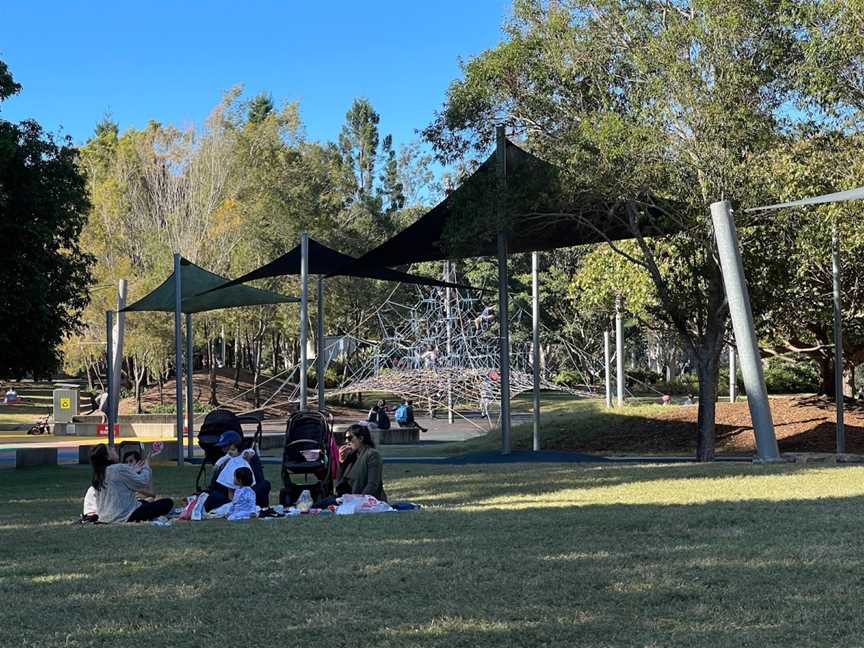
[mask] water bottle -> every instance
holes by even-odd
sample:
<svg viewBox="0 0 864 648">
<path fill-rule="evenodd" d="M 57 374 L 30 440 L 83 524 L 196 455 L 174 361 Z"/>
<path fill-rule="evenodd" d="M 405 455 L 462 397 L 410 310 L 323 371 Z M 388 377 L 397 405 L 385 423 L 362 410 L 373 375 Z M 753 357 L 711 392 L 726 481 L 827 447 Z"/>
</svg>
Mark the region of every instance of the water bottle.
<svg viewBox="0 0 864 648">
<path fill-rule="evenodd" d="M 309 490 L 303 490 L 296 503 L 296 508 L 303 513 L 307 512 L 311 509 L 313 502 L 311 495 Z"/>
</svg>

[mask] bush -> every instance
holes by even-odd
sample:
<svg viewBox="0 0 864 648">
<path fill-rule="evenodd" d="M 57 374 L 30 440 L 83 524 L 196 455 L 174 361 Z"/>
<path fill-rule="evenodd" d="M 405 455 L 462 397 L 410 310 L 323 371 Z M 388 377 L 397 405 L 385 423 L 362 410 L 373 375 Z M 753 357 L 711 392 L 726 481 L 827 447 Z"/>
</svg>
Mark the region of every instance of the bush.
<svg viewBox="0 0 864 648">
<path fill-rule="evenodd" d="M 764 365 L 764 375 L 768 392 L 773 394 L 786 393 L 809 393 L 818 391 L 821 383 L 819 372 L 816 366 L 811 362 L 803 362 L 791 363 L 772 359 Z"/>
<path fill-rule="evenodd" d="M 172 414 L 176 413 L 176 404 L 173 402 L 167 402 L 163 404 L 155 404 L 149 407 L 147 413 L 154 414 Z M 210 412 L 213 408 L 205 402 L 193 401 L 193 412 L 205 414 Z M 184 415 L 186 403 L 184 398 Z"/>
<path fill-rule="evenodd" d="M 648 369 L 633 369 L 626 372 L 628 380 L 628 387 L 637 389 L 642 388 L 648 385 L 654 385 L 660 383 L 663 379 L 662 375 Z"/>
<path fill-rule="evenodd" d="M 583 383 L 582 374 L 574 370 L 564 369 L 555 374 L 553 380 L 555 383 L 569 387 L 574 388 Z"/>
</svg>

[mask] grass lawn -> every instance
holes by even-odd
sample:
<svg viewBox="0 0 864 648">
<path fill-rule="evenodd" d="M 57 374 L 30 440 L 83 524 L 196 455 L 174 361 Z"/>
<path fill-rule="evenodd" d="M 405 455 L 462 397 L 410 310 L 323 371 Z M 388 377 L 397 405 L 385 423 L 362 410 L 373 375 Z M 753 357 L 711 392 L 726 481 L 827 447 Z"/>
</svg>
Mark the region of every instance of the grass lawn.
<svg viewBox="0 0 864 648">
<path fill-rule="evenodd" d="M 3 602 L 0 646 L 311 646 L 759 646 L 861 645 L 864 634 L 864 573 L 862 569 L 864 468 L 730 465 L 618 466 L 509 465 L 453 466 L 386 465 L 387 488 L 393 499 L 410 499 L 426 505 L 424 511 L 394 515 L 227 522 L 177 523 L 165 529 L 148 525 L 81 528 L 68 522 L 78 514 L 88 472 L 82 467 L 0 471 L 0 598 Z M 194 470 L 159 466 L 155 475 L 160 491 L 176 497 L 188 493 Z"/>
</svg>

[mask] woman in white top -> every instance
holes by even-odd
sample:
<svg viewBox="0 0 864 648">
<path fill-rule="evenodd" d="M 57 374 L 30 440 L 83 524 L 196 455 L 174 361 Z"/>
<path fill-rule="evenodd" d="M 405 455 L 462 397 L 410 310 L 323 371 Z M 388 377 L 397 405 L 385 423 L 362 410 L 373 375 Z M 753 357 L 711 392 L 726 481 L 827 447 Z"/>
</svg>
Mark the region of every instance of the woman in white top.
<svg viewBox="0 0 864 648">
<path fill-rule="evenodd" d="M 90 454 L 90 462 L 93 470 L 92 485 L 96 492 L 96 502 L 99 523 L 134 522 L 153 520 L 170 512 L 173 507 L 173 500 L 166 498 L 143 502 L 138 501 L 138 493 L 150 498 L 154 496 L 152 484 L 152 471 L 146 460 L 133 464 L 118 463 L 117 450 L 109 449 L 104 443 L 94 447 Z"/>
</svg>

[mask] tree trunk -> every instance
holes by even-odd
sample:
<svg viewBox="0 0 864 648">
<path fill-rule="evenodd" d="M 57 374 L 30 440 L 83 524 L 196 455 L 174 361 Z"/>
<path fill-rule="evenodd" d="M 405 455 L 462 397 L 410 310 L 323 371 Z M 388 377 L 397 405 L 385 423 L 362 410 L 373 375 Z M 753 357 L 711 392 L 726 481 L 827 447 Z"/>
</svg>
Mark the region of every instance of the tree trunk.
<svg viewBox="0 0 864 648">
<path fill-rule="evenodd" d="M 829 357 L 822 357 L 819 361 L 821 380 L 820 395 L 826 396 L 828 398 L 833 400 L 835 396 L 834 373 L 834 368 L 833 363 Z"/>
<path fill-rule="evenodd" d="M 208 400 L 208 404 L 213 407 L 219 407 L 219 404 L 217 394 L 217 383 L 215 362 L 213 362 L 213 357 L 214 353 L 213 346 L 213 340 L 208 340 L 207 346 L 208 352 L 210 358 L 209 369 L 210 396 Z"/>
<path fill-rule="evenodd" d="M 846 372 L 846 384 L 848 388 L 848 393 L 844 394 L 852 398 L 855 398 L 856 392 L 855 369 L 855 364 L 850 363 L 848 368 Z"/>
<path fill-rule="evenodd" d="M 698 427 L 696 456 L 698 461 L 713 461 L 716 441 L 716 405 L 719 376 L 719 356 L 711 357 L 711 354 L 705 354 L 709 357 L 701 358 L 695 363 L 697 370 L 699 382 L 697 423 Z"/>
</svg>

